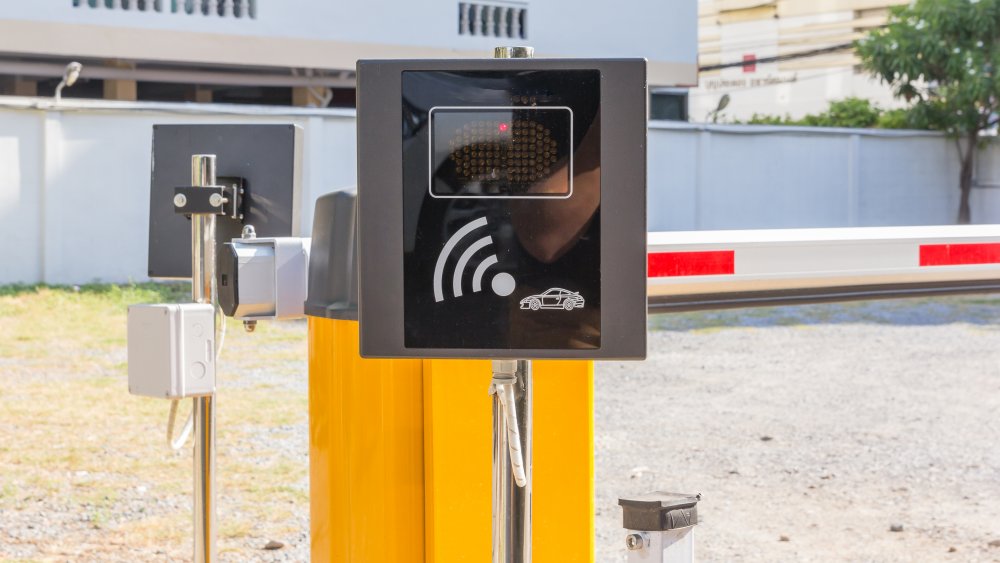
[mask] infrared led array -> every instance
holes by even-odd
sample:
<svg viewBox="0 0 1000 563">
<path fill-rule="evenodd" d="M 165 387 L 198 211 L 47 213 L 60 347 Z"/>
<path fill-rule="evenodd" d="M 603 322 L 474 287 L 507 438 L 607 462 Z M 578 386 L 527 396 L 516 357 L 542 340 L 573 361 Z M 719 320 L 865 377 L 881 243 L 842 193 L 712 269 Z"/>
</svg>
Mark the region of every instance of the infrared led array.
<svg viewBox="0 0 1000 563">
<path fill-rule="evenodd" d="M 461 129 L 455 129 L 453 138 L 449 143 L 450 159 L 454 164 L 457 175 L 462 181 L 499 182 L 514 186 L 532 184 L 548 176 L 556 162 L 557 144 L 546 127 L 532 120 L 515 120 L 510 123 L 497 120 L 481 120 L 466 122 Z"/>
</svg>

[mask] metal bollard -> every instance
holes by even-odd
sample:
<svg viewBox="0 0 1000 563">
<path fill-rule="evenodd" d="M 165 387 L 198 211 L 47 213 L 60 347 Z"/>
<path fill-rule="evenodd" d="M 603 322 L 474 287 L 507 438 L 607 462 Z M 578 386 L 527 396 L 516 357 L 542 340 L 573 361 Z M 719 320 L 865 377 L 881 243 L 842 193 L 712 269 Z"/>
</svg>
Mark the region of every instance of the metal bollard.
<svg viewBox="0 0 1000 563">
<path fill-rule="evenodd" d="M 625 545 L 628 552 L 627 563 L 694 563 L 694 527 L 698 521 L 697 505 L 701 498 L 700 494 L 693 495 L 663 492 L 653 492 L 629 499 L 619 498 L 619 504 L 623 509 L 623 526 L 628 532 L 625 539 Z"/>
</svg>

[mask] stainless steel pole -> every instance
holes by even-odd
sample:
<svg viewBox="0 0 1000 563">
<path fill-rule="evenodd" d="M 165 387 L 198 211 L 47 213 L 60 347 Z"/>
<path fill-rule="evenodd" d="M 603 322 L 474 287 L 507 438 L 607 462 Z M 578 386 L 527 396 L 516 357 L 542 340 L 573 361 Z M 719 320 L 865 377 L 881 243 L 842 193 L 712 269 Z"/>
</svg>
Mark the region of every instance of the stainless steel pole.
<svg viewBox="0 0 1000 563">
<path fill-rule="evenodd" d="M 531 554 L 532 436 L 532 393 L 531 362 L 526 360 L 493 360 L 494 383 L 492 387 L 494 427 L 493 434 L 493 462 L 492 485 L 493 563 L 531 563 Z M 516 421 L 516 432 L 511 432 L 506 414 L 501 385 L 513 385 L 513 405 Z M 520 487 L 516 481 L 514 465 L 523 462 L 524 484 Z M 518 440 L 514 450 L 520 450 L 520 460 L 511 460 L 511 440 Z"/>
<path fill-rule="evenodd" d="M 532 383 L 531 364 L 529 360 L 493 361 L 494 382 L 493 389 L 494 444 L 492 485 L 493 493 L 492 517 L 493 523 L 493 563 L 530 563 L 532 546 L 531 529 L 532 463 Z M 513 379 L 513 404 L 508 406 L 514 410 L 516 421 L 513 433 L 509 427 L 507 414 L 504 410 L 503 390 L 498 388 L 498 383 Z M 495 47 L 494 58 L 532 58 L 533 47 Z M 523 484 L 516 483 L 512 457 L 511 440 L 519 437 L 520 444 L 515 444 L 514 450 L 520 450 L 521 460 L 514 460 L 514 464 L 523 462 Z"/>
<path fill-rule="evenodd" d="M 216 512 L 214 499 L 215 431 L 214 395 L 195 397 L 194 414 L 195 436 L 194 457 L 194 563 L 213 563 L 216 559 Z M 192 298 L 196 303 L 214 303 L 213 284 L 215 273 L 215 237 L 216 217 L 211 214 L 193 214 L 191 218 L 192 232 Z M 191 163 L 191 185 L 198 187 L 212 186 L 216 184 L 216 155 L 193 155 Z"/>
</svg>

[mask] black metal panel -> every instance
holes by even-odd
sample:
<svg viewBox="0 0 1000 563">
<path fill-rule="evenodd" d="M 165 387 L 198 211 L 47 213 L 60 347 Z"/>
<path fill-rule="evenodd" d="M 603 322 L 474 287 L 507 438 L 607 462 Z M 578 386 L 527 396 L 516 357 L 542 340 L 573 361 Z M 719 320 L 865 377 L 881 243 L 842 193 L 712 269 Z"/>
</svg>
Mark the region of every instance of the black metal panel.
<svg viewBox="0 0 1000 563">
<path fill-rule="evenodd" d="M 191 156 L 195 154 L 216 154 L 216 176 L 242 178 L 246 181 L 243 205 L 244 221 L 221 216 L 217 218 L 217 257 L 222 255 L 221 245 L 234 238 L 239 238 L 244 224 L 252 224 L 260 237 L 296 236 L 298 229 L 299 184 L 301 176 L 301 129 L 291 124 L 270 125 L 153 125 L 153 137 L 149 224 L 148 276 L 155 278 L 189 278 L 191 274 L 190 220 L 174 212 L 174 187 L 191 185 Z"/>
</svg>

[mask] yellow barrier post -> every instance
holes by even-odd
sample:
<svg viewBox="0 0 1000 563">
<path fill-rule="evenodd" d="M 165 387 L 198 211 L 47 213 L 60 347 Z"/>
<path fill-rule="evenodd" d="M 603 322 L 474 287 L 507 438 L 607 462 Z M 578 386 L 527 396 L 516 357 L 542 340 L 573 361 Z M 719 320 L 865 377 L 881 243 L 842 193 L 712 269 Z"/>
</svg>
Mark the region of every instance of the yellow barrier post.
<svg viewBox="0 0 1000 563">
<path fill-rule="evenodd" d="M 333 563 L 490 562 L 491 553 L 491 405 L 487 389 L 492 374 L 489 361 L 435 360 L 371 360 L 358 357 L 358 322 L 313 317 L 309 319 L 311 514 L 312 561 Z M 535 380 L 533 536 L 533 560 L 538 563 L 592 562 L 594 558 L 593 401 L 593 363 L 588 361 L 536 361 L 533 366 Z"/>
<path fill-rule="evenodd" d="M 422 562 L 424 549 L 424 478 L 422 372 L 420 360 L 366 360 L 359 357 L 357 321 L 309 318 L 309 423 L 312 562 Z"/>
</svg>

